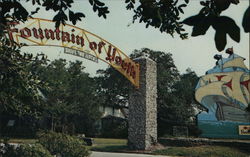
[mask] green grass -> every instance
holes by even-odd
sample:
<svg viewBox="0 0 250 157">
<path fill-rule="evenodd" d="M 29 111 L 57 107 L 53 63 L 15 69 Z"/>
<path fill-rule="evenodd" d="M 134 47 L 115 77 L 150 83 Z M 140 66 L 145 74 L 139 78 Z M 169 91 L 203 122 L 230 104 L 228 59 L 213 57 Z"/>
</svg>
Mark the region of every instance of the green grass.
<svg viewBox="0 0 250 157">
<path fill-rule="evenodd" d="M 112 139 L 98 138 L 94 138 L 94 145 L 90 147 L 89 148 L 93 151 L 97 151 L 114 152 L 120 152 L 127 149 L 127 140 L 125 139 Z"/>
<path fill-rule="evenodd" d="M 14 138 L 16 139 L 9 139 L 8 142 L 11 143 L 17 143 L 30 144 L 36 143 L 38 140 L 34 139 L 18 139 Z M 0 140 L 2 142 L 5 140 L 1 139 Z"/>
<path fill-rule="evenodd" d="M 121 152 L 123 150 L 127 149 L 127 140 L 125 139 L 116 139 L 98 138 L 92 138 L 94 139 L 94 143 L 93 146 L 88 146 L 89 149 L 96 151 L 116 152 Z M 32 144 L 37 142 L 39 140 L 35 139 L 22 139 L 15 138 L 7 140 L 9 141 L 7 142 L 11 143 L 15 143 Z M 0 143 L 3 142 L 3 139 L 0 139 Z"/>
<path fill-rule="evenodd" d="M 235 148 L 226 147 L 222 146 L 198 146 L 196 147 L 171 147 L 161 150 L 157 150 L 153 152 L 153 154 L 160 155 L 181 156 L 192 157 L 250 157 L 250 154 L 248 153 L 243 152 Z"/>
<path fill-rule="evenodd" d="M 94 146 L 106 146 L 121 145 L 125 145 L 127 144 L 127 140 L 125 139 L 115 139 L 99 138 L 93 138 L 94 140 Z M 16 138 L 12 138 L 8 140 L 8 142 L 13 143 L 23 143 L 27 144 L 25 143 L 30 144 L 35 143 L 39 140 L 35 139 L 22 139 Z M 3 141 L 3 139 L 0 139 L 0 141 L 4 142 Z"/>
<path fill-rule="evenodd" d="M 250 157 L 250 154 L 235 148 L 226 147 L 222 146 L 198 146 L 196 147 L 169 147 L 164 149 L 153 151 L 152 154 L 159 155 L 179 156 L 192 157 Z M 93 151 L 114 152 L 126 152 L 128 149 L 127 144 L 127 140 L 125 139 L 114 139 L 98 138 L 94 138 L 94 142 L 93 146 L 88 146 L 89 149 Z M 37 140 L 35 139 L 10 139 L 10 141 L 8 142 L 15 143 L 29 143 L 29 144 L 37 142 Z"/>
<path fill-rule="evenodd" d="M 114 139 L 100 138 L 93 138 L 94 140 L 94 144 L 97 145 L 126 145 L 127 144 L 127 140 L 125 139 Z"/>
</svg>

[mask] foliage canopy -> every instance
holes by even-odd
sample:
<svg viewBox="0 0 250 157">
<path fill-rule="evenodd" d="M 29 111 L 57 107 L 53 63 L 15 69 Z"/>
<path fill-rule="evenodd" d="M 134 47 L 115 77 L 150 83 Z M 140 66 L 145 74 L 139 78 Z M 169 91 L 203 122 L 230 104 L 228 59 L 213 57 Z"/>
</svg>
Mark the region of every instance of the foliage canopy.
<svg viewBox="0 0 250 157">
<path fill-rule="evenodd" d="M 133 21 L 134 23 L 137 19 L 141 23 L 145 23 L 146 27 L 150 26 L 154 27 L 160 31 L 165 32 L 173 36 L 176 32 L 182 39 L 186 39 L 188 35 L 183 27 L 184 24 L 194 27 L 191 36 L 205 35 L 211 25 L 216 32 L 215 35 L 215 40 L 216 48 L 220 51 L 224 50 L 227 42 L 226 35 L 227 34 L 236 42 L 240 42 L 240 28 L 231 17 L 221 16 L 221 13 L 229 8 L 232 4 L 236 5 L 241 2 L 238 0 L 204 0 L 200 1 L 201 9 L 198 14 L 181 21 L 180 14 L 184 14 L 184 8 L 189 6 L 189 0 L 182 1 L 176 0 L 125 0 L 126 9 L 134 12 Z M 15 20 L 20 21 L 25 21 L 29 17 L 31 17 L 40 10 L 41 6 L 47 10 L 51 10 L 55 12 L 53 19 L 57 28 L 60 24 L 64 24 L 68 21 L 75 25 L 79 21 L 86 16 L 83 12 L 74 12 L 72 9 L 72 5 L 74 4 L 74 0 L 28 0 L 24 3 L 31 3 L 34 7 L 34 11 L 28 12 L 23 6 L 21 0 L 5 0 L 0 2 L 0 7 L 4 9 L 0 9 L 0 20 L 3 25 L 1 25 L 1 31 L 6 30 L 2 28 L 7 26 L 10 17 Z M 89 3 L 92 7 L 94 12 L 97 12 L 98 16 L 101 17 L 106 18 L 109 13 L 109 9 L 103 1 L 99 0 L 89 0 Z M 249 6 L 244 15 L 243 14 L 242 27 L 246 33 L 250 31 L 250 22 Z"/>
</svg>

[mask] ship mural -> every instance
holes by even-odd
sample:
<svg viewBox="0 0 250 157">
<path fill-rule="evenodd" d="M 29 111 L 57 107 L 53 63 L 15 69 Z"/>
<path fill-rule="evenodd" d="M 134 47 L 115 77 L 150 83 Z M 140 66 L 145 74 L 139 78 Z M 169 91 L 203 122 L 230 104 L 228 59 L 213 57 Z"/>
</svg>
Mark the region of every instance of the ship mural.
<svg viewBox="0 0 250 157">
<path fill-rule="evenodd" d="M 205 75 L 201 77 L 196 87 L 195 98 L 201 105 L 207 109 L 207 112 L 201 112 L 198 116 L 198 127 L 201 129 L 203 137 L 221 138 L 235 138 L 250 139 L 250 135 L 240 135 L 239 130 L 240 126 L 244 125 L 250 128 L 250 113 L 246 111 L 246 109 L 250 103 L 250 72 L 244 63 L 245 58 L 238 55 L 233 52 L 233 48 L 229 48 L 225 51 L 228 55 L 228 57 L 223 59 L 222 55 L 215 55 L 216 63 L 215 67 L 207 71 Z"/>
</svg>

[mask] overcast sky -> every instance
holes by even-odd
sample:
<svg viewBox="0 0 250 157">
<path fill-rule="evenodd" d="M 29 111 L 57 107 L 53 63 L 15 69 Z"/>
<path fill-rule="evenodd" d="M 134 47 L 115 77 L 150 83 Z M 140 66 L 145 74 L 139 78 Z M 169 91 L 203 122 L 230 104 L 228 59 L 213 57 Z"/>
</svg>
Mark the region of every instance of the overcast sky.
<svg viewBox="0 0 250 157">
<path fill-rule="evenodd" d="M 93 33 L 105 39 L 120 49 L 126 54 L 129 55 L 134 50 L 144 48 L 144 47 L 165 52 L 169 52 L 173 54 L 173 58 L 178 69 L 183 74 L 187 68 L 190 68 L 196 72 L 199 76 L 204 75 L 205 71 L 212 68 L 215 64 L 213 57 L 216 54 L 223 54 L 224 58 L 228 56 L 223 52 L 217 52 L 214 41 L 214 34 L 215 32 L 211 26 L 205 36 L 194 37 L 190 37 L 186 40 L 181 40 L 177 34 L 172 38 L 169 34 L 163 33 L 152 27 L 146 28 L 144 23 L 132 23 L 133 12 L 126 10 L 124 0 L 105 0 L 106 5 L 109 7 L 110 12 L 108 15 L 106 20 L 98 17 L 96 13 L 93 12 L 88 0 L 76 0 L 71 9 L 75 11 L 83 12 L 86 16 L 82 22 L 78 22 L 77 26 Z M 241 0 L 238 5 L 231 5 L 229 9 L 222 13 L 233 18 L 241 29 L 241 38 L 240 43 L 235 42 L 227 35 L 227 44 L 226 48 L 233 46 L 236 53 L 246 58 L 245 64 L 249 67 L 249 33 L 244 33 L 241 23 L 243 15 L 249 4 L 249 0 Z M 30 52 L 42 52 L 48 55 L 51 60 L 58 58 L 64 58 L 71 61 L 78 60 L 83 62 L 86 69 L 85 71 L 89 73 L 93 76 L 98 69 L 106 69 L 108 64 L 99 62 L 98 64 L 81 58 L 65 54 L 63 54 L 63 48 L 47 47 L 24 47 L 21 51 Z M 185 13 L 182 17 L 182 19 L 198 13 L 201 8 L 198 0 L 193 0 L 184 10 Z M 41 9 L 34 17 L 48 19 L 52 19 L 55 13 Z M 34 9 L 31 4 L 26 4 L 24 1 L 23 3 L 27 9 Z M 193 27 L 185 26 L 186 31 L 190 34 Z"/>
</svg>

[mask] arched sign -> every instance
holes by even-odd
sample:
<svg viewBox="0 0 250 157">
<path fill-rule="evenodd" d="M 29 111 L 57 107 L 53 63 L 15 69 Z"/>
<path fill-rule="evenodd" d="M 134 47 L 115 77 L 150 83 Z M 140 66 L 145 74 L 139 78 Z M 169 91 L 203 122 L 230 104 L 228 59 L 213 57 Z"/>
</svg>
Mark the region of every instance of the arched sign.
<svg viewBox="0 0 250 157">
<path fill-rule="evenodd" d="M 78 27 L 66 24 L 67 25 L 60 25 L 59 28 L 55 28 L 55 23 L 50 20 L 35 18 L 31 18 L 33 19 L 29 19 L 24 23 L 19 23 L 8 30 L 9 39 L 16 42 L 18 44 L 24 44 L 28 46 L 58 46 L 73 49 L 77 52 L 83 52 L 90 55 L 94 56 L 112 66 L 127 78 L 134 86 L 139 87 L 139 65 L 132 61 L 129 57 L 116 47 L 107 41 L 96 35 Z"/>
</svg>

